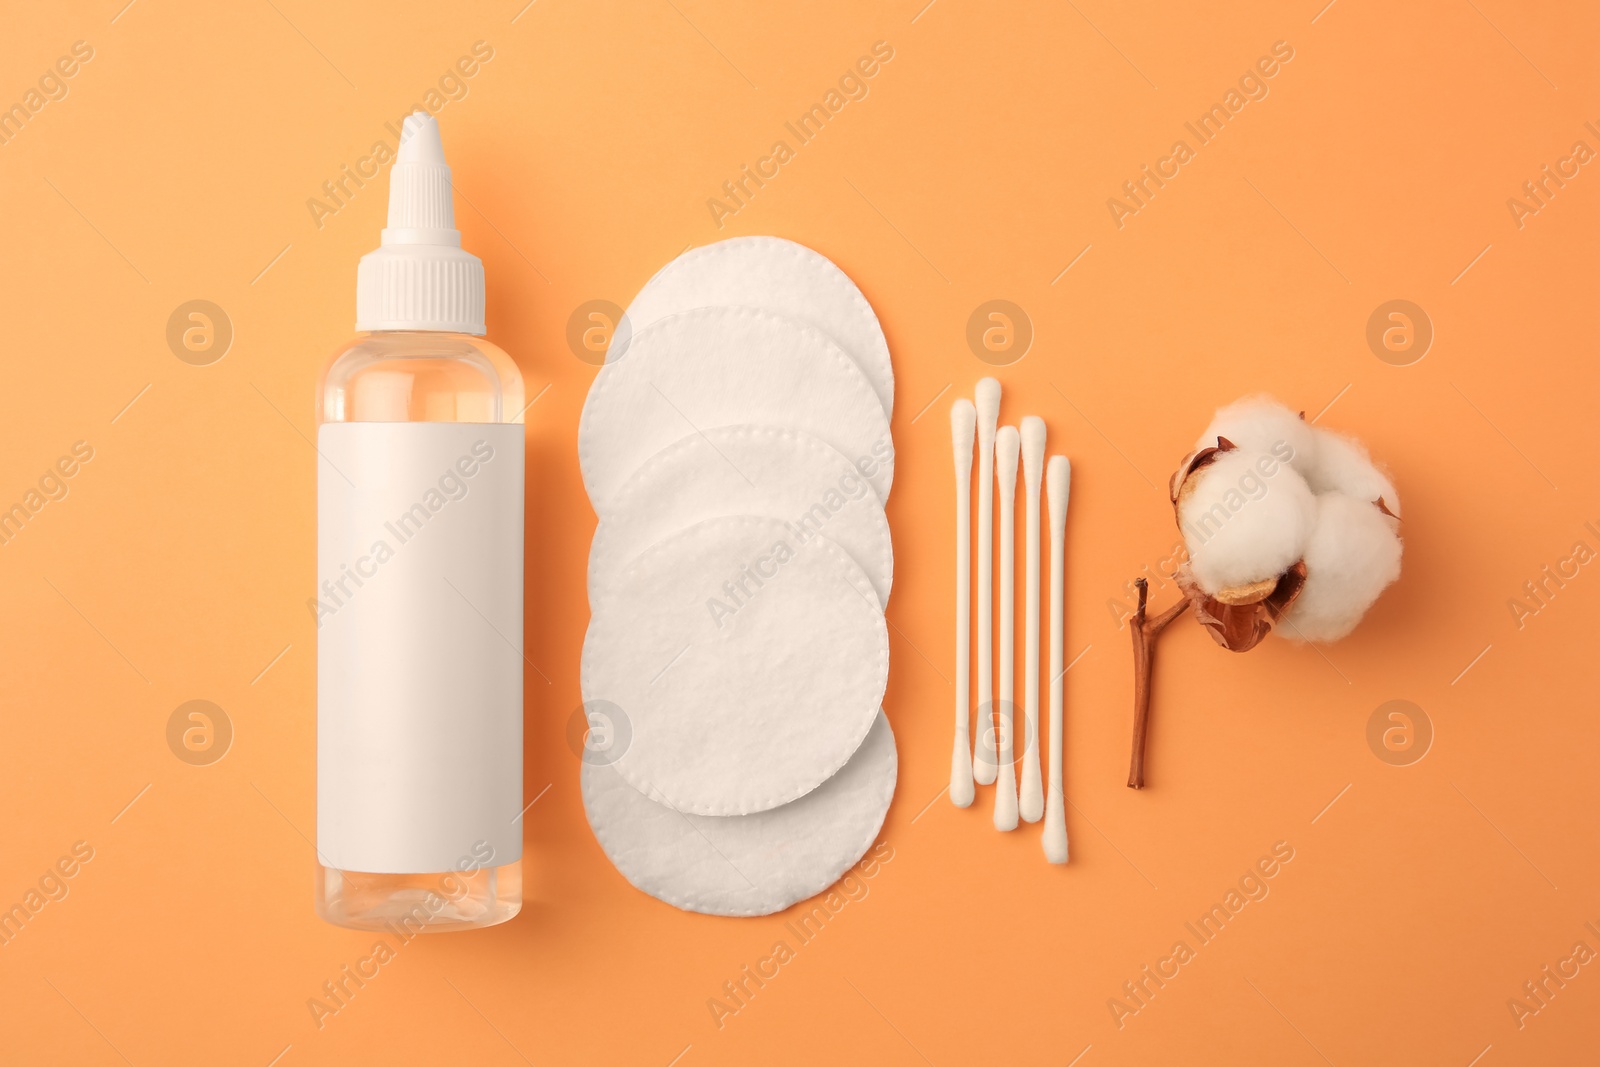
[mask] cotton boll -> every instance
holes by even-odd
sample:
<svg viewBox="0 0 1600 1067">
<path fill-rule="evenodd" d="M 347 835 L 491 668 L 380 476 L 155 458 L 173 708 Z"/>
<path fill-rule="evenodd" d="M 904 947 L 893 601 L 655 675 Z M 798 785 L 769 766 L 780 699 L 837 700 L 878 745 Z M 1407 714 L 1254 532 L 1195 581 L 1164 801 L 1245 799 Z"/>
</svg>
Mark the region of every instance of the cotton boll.
<svg viewBox="0 0 1600 1067">
<path fill-rule="evenodd" d="M 1402 547 L 1394 521 L 1367 499 L 1334 491 L 1316 496 L 1317 519 L 1305 552 L 1307 575 L 1304 587 L 1284 617 L 1279 632 L 1292 640 L 1335 641 L 1350 633 L 1384 588 L 1399 577 Z"/>
<path fill-rule="evenodd" d="M 1313 455 L 1312 430 L 1299 415 L 1267 395 L 1241 399 L 1218 410 L 1209 426 L 1197 443 L 1196 448 L 1215 446 L 1220 435 L 1244 450 L 1270 453 L 1304 473 L 1304 465 Z"/>
<path fill-rule="evenodd" d="M 1313 491 L 1319 494 L 1335 491 L 1369 502 L 1381 499 L 1396 518 L 1401 514 L 1399 499 L 1393 483 L 1373 462 L 1364 446 L 1358 441 L 1330 431 L 1313 428 L 1309 466 L 1302 468 Z"/>
<path fill-rule="evenodd" d="M 1269 453 L 1241 448 L 1216 454 L 1210 463 L 1189 475 L 1182 485 L 1177 504 L 1178 522 L 1188 548 L 1191 572 L 1200 589 L 1210 595 L 1275 578 L 1303 557 L 1316 515 L 1316 501 L 1301 475 Z"/>
</svg>

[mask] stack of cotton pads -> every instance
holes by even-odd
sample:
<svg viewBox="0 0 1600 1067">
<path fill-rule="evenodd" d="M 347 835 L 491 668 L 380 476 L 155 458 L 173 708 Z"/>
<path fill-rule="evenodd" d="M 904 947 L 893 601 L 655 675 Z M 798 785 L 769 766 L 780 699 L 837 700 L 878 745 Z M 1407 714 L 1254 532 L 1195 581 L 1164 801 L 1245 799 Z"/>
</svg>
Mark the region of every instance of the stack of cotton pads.
<svg viewBox="0 0 1600 1067">
<path fill-rule="evenodd" d="M 579 461 L 598 520 L 587 572 L 592 616 L 582 655 L 581 686 L 591 728 L 580 779 L 585 809 L 599 844 L 624 876 L 639 889 L 683 909 L 719 915 L 759 915 L 777 911 L 826 889 L 868 850 L 882 824 L 897 780 L 897 750 L 881 705 L 888 674 L 887 605 L 894 561 L 884 508 L 893 476 L 892 371 L 883 331 L 861 292 L 832 262 L 806 248 L 777 238 L 748 236 L 689 251 L 662 269 L 637 295 L 588 396 L 579 426 Z"/>
</svg>

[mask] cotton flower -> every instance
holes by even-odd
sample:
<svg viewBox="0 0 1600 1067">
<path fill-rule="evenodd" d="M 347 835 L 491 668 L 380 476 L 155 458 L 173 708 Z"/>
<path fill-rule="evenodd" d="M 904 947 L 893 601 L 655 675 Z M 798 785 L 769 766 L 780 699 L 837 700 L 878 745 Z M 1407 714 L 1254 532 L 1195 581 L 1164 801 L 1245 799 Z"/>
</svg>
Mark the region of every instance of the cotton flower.
<svg viewBox="0 0 1600 1067">
<path fill-rule="evenodd" d="M 1248 651 L 1283 620 L 1286 635 L 1299 640 L 1330 641 L 1348 634 L 1386 586 L 1399 577 L 1399 494 L 1359 441 L 1305 424 L 1303 418 L 1270 398 L 1251 397 L 1222 408 L 1173 477 L 1172 500 L 1190 558 L 1178 577 L 1199 618 L 1218 642 L 1234 651 Z"/>
<path fill-rule="evenodd" d="M 1139 580 L 1139 602 L 1132 624 L 1135 661 L 1135 739 L 1129 786 L 1141 788 L 1154 640 L 1171 621 L 1190 607 L 1214 641 L 1235 652 L 1249 651 L 1281 624 L 1283 634 L 1295 641 L 1335 641 L 1347 635 L 1401 570 L 1400 501 L 1394 485 L 1357 440 L 1307 424 L 1302 417 L 1268 397 L 1248 397 L 1220 409 L 1172 477 L 1169 493 L 1189 557 L 1176 574 L 1184 598 L 1156 617 L 1146 617 L 1146 582 Z"/>
</svg>

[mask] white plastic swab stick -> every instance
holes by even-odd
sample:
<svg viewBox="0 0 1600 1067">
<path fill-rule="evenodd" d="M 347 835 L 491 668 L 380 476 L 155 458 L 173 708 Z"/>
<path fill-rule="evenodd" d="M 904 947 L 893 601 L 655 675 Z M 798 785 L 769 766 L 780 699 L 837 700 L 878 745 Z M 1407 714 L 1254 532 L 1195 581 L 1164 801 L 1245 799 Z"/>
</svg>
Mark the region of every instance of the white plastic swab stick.
<svg viewBox="0 0 1600 1067">
<path fill-rule="evenodd" d="M 956 490 L 956 595 L 955 726 L 949 793 L 954 805 L 964 808 L 973 802 L 975 790 L 969 732 L 970 700 L 969 666 L 971 621 L 971 537 L 971 480 L 976 413 L 973 402 L 960 397 L 951 406 L 951 422 Z"/>
<path fill-rule="evenodd" d="M 1021 446 L 1026 494 L 1026 541 L 1024 717 L 1025 721 L 1020 782 L 1019 811 L 1022 819 L 1031 823 L 1039 821 L 1044 811 L 1038 733 L 1039 721 L 1040 521 L 1040 493 L 1044 470 L 1046 431 L 1043 419 L 1029 415 L 1021 421 Z"/>
<path fill-rule="evenodd" d="M 1068 841 L 1064 817 L 1063 751 L 1064 641 L 1064 531 L 1067 514 L 1070 483 L 1070 465 L 1066 456 L 1050 457 L 1046 477 L 1051 533 L 1050 554 L 1050 635 L 1049 668 L 1050 673 L 1049 780 L 1042 843 L 1046 859 L 1053 864 L 1065 864 L 1068 858 Z"/>
<path fill-rule="evenodd" d="M 978 501 L 978 571 L 977 614 L 978 722 L 974 750 L 974 776 L 977 784 L 993 784 L 997 775 L 996 740 L 993 722 L 994 715 L 992 619 L 994 451 L 1001 389 L 998 381 L 992 377 L 981 379 L 975 386 L 975 402 L 979 448 Z"/>
<path fill-rule="evenodd" d="M 1019 433 L 1015 427 L 1005 426 L 998 429 L 995 446 L 1000 512 L 1000 572 L 999 607 L 1000 639 L 998 655 L 999 691 L 996 707 L 999 713 L 998 752 L 998 770 L 993 817 L 996 829 L 1004 831 L 1015 829 L 1018 823 L 1018 803 L 1013 742 L 1015 721 L 1014 682 L 1014 630 L 1015 510 L 1019 447 Z"/>
</svg>

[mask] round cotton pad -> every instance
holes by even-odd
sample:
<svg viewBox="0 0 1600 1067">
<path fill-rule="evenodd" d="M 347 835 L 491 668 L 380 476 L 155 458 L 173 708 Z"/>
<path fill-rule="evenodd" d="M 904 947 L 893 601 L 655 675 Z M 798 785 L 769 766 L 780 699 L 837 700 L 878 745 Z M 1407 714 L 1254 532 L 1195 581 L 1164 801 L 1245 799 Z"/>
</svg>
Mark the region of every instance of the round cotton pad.
<svg viewBox="0 0 1600 1067">
<path fill-rule="evenodd" d="M 612 590 L 596 605 L 583 648 L 580 680 L 584 701 L 607 701 L 631 740 L 613 766 L 636 790 L 681 812 L 703 815 L 745 815 L 797 800 L 834 774 L 858 748 L 880 708 L 888 671 L 887 627 L 874 590 L 865 573 L 835 543 L 818 534 L 802 544 L 780 520 L 729 516 L 700 522 L 651 547 L 624 568 Z"/>
<path fill-rule="evenodd" d="M 644 285 L 627 310 L 626 318 L 634 334 L 665 316 L 707 306 L 748 306 L 772 311 L 816 328 L 836 342 L 857 363 L 872 384 L 887 416 L 893 412 L 893 374 L 887 343 L 876 315 L 855 283 L 825 256 L 792 241 L 768 236 L 744 236 L 690 250 L 669 263 Z"/>
<path fill-rule="evenodd" d="M 755 814 L 721 818 L 682 814 L 639 795 L 607 762 L 586 762 L 581 772 L 583 802 L 590 825 L 608 858 L 634 887 L 679 908 L 713 915 L 750 916 L 774 913 L 829 887 L 867 851 L 882 826 L 897 780 L 897 752 L 888 719 L 880 712 L 860 748 L 837 774 L 797 801 Z"/>
<path fill-rule="evenodd" d="M 686 435 L 732 424 L 764 424 L 802 430 L 825 441 L 852 462 L 871 483 L 880 501 L 887 500 L 893 473 L 894 451 L 888 421 L 869 382 L 848 355 L 819 331 L 771 313 L 747 308 L 706 308 L 665 318 L 636 333 L 626 359 L 603 366 L 590 389 L 580 420 L 578 438 L 579 463 L 595 513 L 606 519 L 612 497 L 627 478 L 655 453 Z"/>
<path fill-rule="evenodd" d="M 837 543 L 866 573 L 886 607 L 892 580 L 893 559 L 889 527 L 883 508 L 869 485 L 839 452 L 807 433 L 774 427 L 732 426 L 686 436 L 653 456 L 617 490 L 605 520 L 597 527 L 588 560 L 590 605 L 597 603 L 603 587 L 613 582 L 627 561 L 665 537 L 704 519 L 722 516 L 751 515 L 785 520 L 796 542 L 820 533 Z"/>
</svg>

